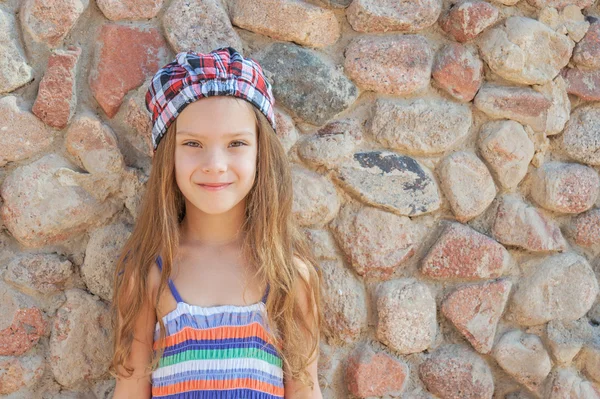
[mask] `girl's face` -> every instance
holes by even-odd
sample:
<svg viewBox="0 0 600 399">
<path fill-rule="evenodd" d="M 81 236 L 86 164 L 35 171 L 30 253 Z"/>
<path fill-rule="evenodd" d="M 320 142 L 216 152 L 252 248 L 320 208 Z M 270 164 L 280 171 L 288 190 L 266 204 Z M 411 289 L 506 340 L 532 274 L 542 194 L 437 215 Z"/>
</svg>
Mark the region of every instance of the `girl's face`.
<svg viewBox="0 0 600 399">
<path fill-rule="evenodd" d="M 175 153 L 175 171 L 177 184 L 186 199 L 186 207 L 192 205 L 202 212 L 209 214 L 218 214 L 226 212 L 237 206 L 245 206 L 244 199 L 252 187 L 256 176 L 257 154 L 257 133 L 256 118 L 251 104 L 242 99 L 229 96 L 210 96 L 187 105 L 177 118 Z M 223 187 L 210 187 L 206 185 L 228 183 Z"/>
</svg>

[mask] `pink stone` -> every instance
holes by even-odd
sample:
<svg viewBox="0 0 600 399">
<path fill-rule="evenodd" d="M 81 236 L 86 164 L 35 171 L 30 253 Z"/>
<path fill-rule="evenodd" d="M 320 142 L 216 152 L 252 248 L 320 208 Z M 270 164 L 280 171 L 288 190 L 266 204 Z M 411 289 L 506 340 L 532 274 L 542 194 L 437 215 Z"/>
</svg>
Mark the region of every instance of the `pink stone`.
<svg viewBox="0 0 600 399">
<path fill-rule="evenodd" d="M 163 4 L 163 0 L 96 0 L 99 7 L 104 15 L 109 19 L 114 21 L 119 20 L 128 20 L 151 19 L 155 17 L 160 10 Z"/>
<path fill-rule="evenodd" d="M 19 356 L 26 352 L 37 344 L 41 336 L 46 335 L 47 323 L 44 319 L 43 313 L 37 308 L 21 308 L 15 312 L 11 326 L 0 331 L 0 356 Z"/>
<path fill-rule="evenodd" d="M 578 96 L 581 100 L 588 101 L 600 101 L 600 70 L 585 70 L 577 68 L 565 68 L 560 72 L 567 85 L 567 93 Z"/>
<path fill-rule="evenodd" d="M 113 118 L 118 111 L 125 95 L 131 90 L 141 85 L 146 78 L 154 74 L 158 68 L 163 66 L 168 50 L 166 43 L 157 29 L 151 28 L 146 29 L 114 24 L 107 24 L 102 27 L 98 40 L 100 44 L 96 50 L 96 62 L 89 77 L 89 84 L 96 99 L 109 118 Z"/>
<path fill-rule="evenodd" d="M 581 66 L 594 69 L 600 69 L 600 20 L 597 20 L 591 24 L 583 39 L 577 43 L 574 49 L 572 58 L 574 62 Z"/>
<path fill-rule="evenodd" d="M 590 247 L 600 245 L 600 209 L 592 209 L 577 216 L 573 219 L 570 226 L 568 226 L 567 231 L 570 237 L 572 237 L 577 245 L 585 247 Z"/>
<path fill-rule="evenodd" d="M 89 0 L 28 0 L 23 2 L 20 14 L 21 22 L 23 29 L 33 37 L 35 41 L 46 43 L 49 47 L 54 48 L 60 45 L 65 37 L 72 29 L 81 15 L 87 8 L 89 4 Z"/>
<path fill-rule="evenodd" d="M 81 53 L 81 48 L 77 47 L 69 47 L 66 51 L 56 50 L 49 58 L 46 71 L 40 83 L 38 91 L 38 95 L 32 108 L 32 112 L 46 124 L 59 129 L 66 127 L 75 110 L 76 104 L 76 68 L 77 62 Z"/>
<path fill-rule="evenodd" d="M 491 351 L 493 344 L 497 326 L 508 299 L 512 283 L 506 279 L 461 287 L 457 289 L 447 296 L 442 305 L 442 312 L 467 339 L 478 352 L 486 354 Z"/>
<path fill-rule="evenodd" d="M 448 12 L 439 19 L 439 23 L 441 28 L 459 42 L 465 42 L 474 38 L 486 28 L 492 24 L 497 20 L 499 13 L 497 8 L 485 1 L 462 1 L 453 5 Z"/>
<path fill-rule="evenodd" d="M 429 83 L 433 58 L 433 53 L 426 38 L 420 35 L 393 35 L 370 37 L 360 37 L 349 44 L 345 52 L 345 61 L 344 68 L 349 77 L 360 87 L 365 90 L 371 90 L 387 94 L 402 95 L 420 91 L 426 88 Z"/>
<path fill-rule="evenodd" d="M 408 376 L 408 367 L 403 363 L 395 359 L 383 352 L 376 353 L 368 346 L 363 346 L 358 349 L 349 357 L 345 376 L 349 391 L 358 398 L 377 397 L 388 395 L 398 396 L 402 391 Z"/>
<path fill-rule="evenodd" d="M 353 29 L 359 32 L 387 32 L 391 31 L 414 32 L 428 27 L 434 24 L 440 15 L 442 7 L 442 0 L 415 0 L 407 1 L 379 0 L 354 0 L 346 10 L 346 16 Z"/>
<path fill-rule="evenodd" d="M 483 69 L 483 62 L 476 56 L 470 53 L 466 47 L 456 43 L 452 43 L 445 46 L 437 53 L 432 70 L 432 76 L 437 84 L 455 98 L 466 103 L 474 98 L 482 83 Z"/>
</svg>

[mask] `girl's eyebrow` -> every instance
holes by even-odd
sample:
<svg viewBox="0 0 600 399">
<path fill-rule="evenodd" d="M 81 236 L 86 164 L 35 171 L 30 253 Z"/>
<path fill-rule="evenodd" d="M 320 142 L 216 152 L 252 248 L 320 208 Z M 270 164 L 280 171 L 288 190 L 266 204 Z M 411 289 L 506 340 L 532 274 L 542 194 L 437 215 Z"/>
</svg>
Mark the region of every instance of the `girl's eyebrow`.
<svg viewBox="0 0 600 399">
<path fill-rule="evenodd" d="M 242 131 L 238 132 L 233 132 L 224 134 L 221 136 L 227 137 L 231 137 L 244 136 L 248 135 L 249 136 L 253 136 L 255 132 L 245 131 Z M 177 131 L 176 135 L 183 135 L 195 137 L 200 138 L 205 138 L 205 136 L 201 134 L 193 132 L 183 131 Z"/>
</svg>

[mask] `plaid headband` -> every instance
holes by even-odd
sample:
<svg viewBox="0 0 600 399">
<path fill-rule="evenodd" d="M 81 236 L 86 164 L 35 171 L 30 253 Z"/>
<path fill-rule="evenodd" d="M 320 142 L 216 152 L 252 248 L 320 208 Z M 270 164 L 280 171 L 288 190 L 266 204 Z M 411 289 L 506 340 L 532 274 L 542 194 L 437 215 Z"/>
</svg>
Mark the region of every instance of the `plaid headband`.
<svg viewBox="0 0 600 399">
<path fill-rule="evenodd" d="M 250 102 L 262 112 L 275 130 L 276 126 L 273 107 L 274 101 L 270 83 L 266 80 L 261 67 L 257 62 L 249 58 L 245 58 L 232 47 L 221 47 L 207 54 L 190 51 L 178 53 L 173 61 L 158 70 L 152 79 L 145 97 L 146 108 L 152 115 L 152 137 L 154 152 L 169 126 L 187 105 L 203 97 L 216 96 L 235 96 Z"/>
</svg>

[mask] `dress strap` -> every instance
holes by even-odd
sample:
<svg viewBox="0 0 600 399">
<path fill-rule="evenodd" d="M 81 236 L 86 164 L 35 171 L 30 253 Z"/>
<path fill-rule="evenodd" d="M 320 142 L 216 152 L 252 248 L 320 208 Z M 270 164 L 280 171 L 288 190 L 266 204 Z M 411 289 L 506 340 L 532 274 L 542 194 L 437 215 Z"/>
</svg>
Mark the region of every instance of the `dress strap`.
<svg viewBox="0 0 600 399">
<path fill-rule="evenodd" d="M 183 301 L 178 291 L 175 286 L 174 282 L 169 278 L 168 280 L 168 284 L 172 294 L 175 299 L 178 303 Z M 159 268 L 160 269 L 162 273 L 162 259 L 159 254 L 157 258 L 157 264 Z"/>
<path fill-rule="evenodd" d="M 269 283 L 267 283 L 267 287 L 265 293 L 262 298 L 261 301 L 262 302 L 266 304 L 266 301 L 269 293 L 270 287 Z"/>
</svg>

